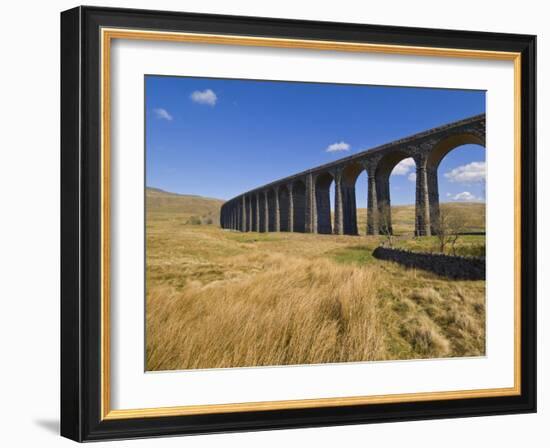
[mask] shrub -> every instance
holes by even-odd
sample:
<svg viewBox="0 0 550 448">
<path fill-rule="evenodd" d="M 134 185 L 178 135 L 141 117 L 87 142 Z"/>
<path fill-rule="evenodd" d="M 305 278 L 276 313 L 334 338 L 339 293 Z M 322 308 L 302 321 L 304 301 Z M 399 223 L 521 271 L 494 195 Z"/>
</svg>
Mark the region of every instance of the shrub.
<svg viewBox="0 0 550 448">
<path fill-rule="evenodd" d="M 194 225 L 201 225 L 202 223 L 201 219 L 197 216 L 192 215 L 189 219 L 188 218 L 187 224 Z"/>
</svg>

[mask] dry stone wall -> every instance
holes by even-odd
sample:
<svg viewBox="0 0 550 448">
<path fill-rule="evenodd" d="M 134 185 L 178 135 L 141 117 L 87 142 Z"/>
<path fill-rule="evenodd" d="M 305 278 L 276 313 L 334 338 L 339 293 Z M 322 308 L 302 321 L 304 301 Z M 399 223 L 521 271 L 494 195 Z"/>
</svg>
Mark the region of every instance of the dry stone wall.
<svg viewBox="0 0 550 448">
<path fill-rule="evenodd" d="M 479 257 L 468 257 L 456 256 L 434 253 L 422 253 L 384 247 L 378 247 L 373 251 L 373 256 L 378 259 L 395 262 L 410 268 L 416 268 L 426 270 L 442 276 L 455 279 L 470 280 L 485 280 L 485 258 Z"/>
</svg>

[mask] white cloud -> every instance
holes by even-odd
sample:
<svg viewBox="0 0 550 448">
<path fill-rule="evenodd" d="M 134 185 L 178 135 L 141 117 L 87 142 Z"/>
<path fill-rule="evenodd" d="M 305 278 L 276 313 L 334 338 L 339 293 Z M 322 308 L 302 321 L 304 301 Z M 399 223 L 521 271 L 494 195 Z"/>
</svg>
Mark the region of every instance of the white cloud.
<svg viewBox="0 0 550 448">
<path fill-rule="evenodd" d="M 413 158 L 406 158 L 399 162 L 393 169 L 391 173 L 393 175 L 405 175 L 409 173 L 415 166 L 415 162 Z"/>
<path fill-rule="evenodd" d="M 408 176 L 408 180 L 412 182 L 416 182 L 416 177 L 417 177 L 415 172 L 411 172 Z"/>
<path fill-rule="evenodd" d="M 218 98 L 214 91 L 207 89 L 203 91 L 194 91 L 190 96 L 191 100 L 199 104 L 204 104 L 212 106 L 215 106 Z"/>
<path fill-rule="evenodd" d="M 335 143 L 334 143 L 330 145 L 326 148 L 326 152 L 332 152 L 347 151 L 350 149 L 350 145 L 347 143 L 343 141 Z"/>
<path fill-rule="evenodd" d="M 173 118 L 169 112 L 165 109 L 161 108 L 157 108 L 153 109 L 153 112 L 157 118 L 162 119 L 169 121 L 171 121 L 174 119 Z"/>
<path fill-rule="evenodd" d="M 478 198 L 474 195 L 467 191 L 465 191 L 452 196 L 452 200 L 457 201 L 461 201 L 468 202 L 481 200 Z"/>
<path fill-rule="evenodd" d="M 483 160 L 478 162 L 472 162 L 466 165 L 460 166 L 444 174 L 445 177 L 451 182 L 466 184 L 471 184 L 475 183 L 484 182 L 486 178 L 486 164 Z"/>
</svg>

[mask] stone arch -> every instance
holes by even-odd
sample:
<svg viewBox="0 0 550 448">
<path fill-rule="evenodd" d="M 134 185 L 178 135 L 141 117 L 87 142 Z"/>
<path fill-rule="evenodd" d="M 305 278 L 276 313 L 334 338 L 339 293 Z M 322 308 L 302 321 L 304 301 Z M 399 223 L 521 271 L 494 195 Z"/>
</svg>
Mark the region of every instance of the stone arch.
<svg viewBox="0 0 550 448">
<path fill-rule="evenodd" d="M 306 187 L 305 183 L 301 180 L 297 180 L 292 183 L 293 209 L 293 231 L 303 233 L 305 232 L 306 213 Z"/>
<path fill-rule="evenodd" d="M 222 229 L 226 227 L 225 220 L 226 204 L 223 204 L 220 209 L 220 226 Z"/>
<path fill-rule="evenodd" d="M 246 229 L 248 231 L 252 231 L 252 203 L 251 198 L 249 194 L 245 194 L 245 209 Z"/>
<path fill-rule="evenodd" d="M 232 203 L 229 209 L 230 221 L 230 225 L 231 229 L 235 230 L 237 226 L 236 225 L 236 204 L 234 203 Z"/>
<path fill-rule="evenodd" d="M 267 193 L 268 209 L 268 232 L 276 231 L 275 223 L 276 221 L 276 212 L 275 208 L 276 204 L 275 197 L 275 193 L 274 189 L 270 188 Z"/>
<path fill-rule="evenodd" d="M 476 144 L 485 147 L 485 140 L 470 132 L 462 132 L 460 133 L 452 134 L 444 138 L 434 145 L 428 156 L 427 163 L 427 167 L 430 168 L 434 167 L 437 168 L 444 157 L 455 148 L 468 144 Z"/>
<path fill-rule="evenodd" d="M 231 204 L 229 203 L 225 203 L 223 207 L 222 215 L 221 220 L 221 227 L 225 229 L 230 228 L 231 228 Z"/>
<path fill-rule="evenodd" d="M 289 221 L 290 213 L 290 199 L 289 190 L 286 185 L 281 185 L 278 187 L 279 207 L 279 222 L 280 226 L 279 230 L 286 232 L 290 231 Z"/>
<path fill-rule="evenodd" d="M 317 175 L 315 179 L 315 201 L 316 209 L 317 229 L 317 233 L 324 234 L 331 234 L 332 232 L 331 214 L 330 191 L 331 184 L 334 180 L 333 175 L 329 172 L 324 172 Z"/>
<path fill-rule="evenodd" d="M 243 204 L 242 198 L 239 198 L 236 204 L 236 225 L 238 230 L 243 231 L 243 217 L 242 202 Z"/>
<path fill-rule="evenodd" d="M 441 162 L 445 156 L 455 149 L 461 146 L 471 144 L 478 145 L 485 148 L 485 139 L 471 132 L 464 132 L 456 133 L 446 136 L 433 146 L 427 157 L 426 167 L 428 187 L 430 225 L 432 234 L 437 234 L 437 224 L 439 220 L 440 213 L 439 198 L 439 190 L 438 169 Z"/>
<path fill-rule="evenodd" d="M 225 229 L 231 229 L 233 225 L 232 218 L 233 212 L 233 208 L 231 203 L 230 202 L 224 204 L 223 210 L 222 227 Z"/>
<path fill-rule="evenodd" d="M 362 163 L 358 162 L 351 162 L 344 167 L 342 171 L 342 176 L 341 180 L 343 217 L 343 233 L 349 235 L 358 235 L 356 195 L 356 183 L 359 176 L 365 169 Z"/>
<path fill-rule="evenodd" d="M 251 225 L 250 227 L 250 231 L 254 231 L 257 232 L 258 230 L 258 216 L 257 212 L 258 210 L 256 197 L 256 193 L 251 193 L 250 195 L 249 193 L 250 207 L 250 221 Z"/>
<path fill-rule="evenodd" d="M 241 231 L 244 231 L 243 220 L 243 208 L 242 210 L 243 202 L 242 197 L 238 197 L 236 201 L 236 221 L 237 229 Z"/>
<path fill-rule="evenodd" d="M 266 215 L 267 206 L 266 201 L 266 197 L 265 192 L 261 191 L 257 193 L 258 197 L 259 205 L 259 229 L 257 229 L 261 232 L 268 232 L 267 226 L 268 222 L 267 221 L 268 219 Z"/>
<path fill-rule="evenodd" d="M 389 233 L 393 234 L 392 220 L 391 215 L 390 180 L 390 175 L 399 162 L 403 160 L 412 157 L 410 153 L 402 148 L 388 153 L 381 158 L 377 165 L 375 174 L 376 182 L 376 190 L 378 213 L 378 223 L 380 233 Z"/>
</svg>

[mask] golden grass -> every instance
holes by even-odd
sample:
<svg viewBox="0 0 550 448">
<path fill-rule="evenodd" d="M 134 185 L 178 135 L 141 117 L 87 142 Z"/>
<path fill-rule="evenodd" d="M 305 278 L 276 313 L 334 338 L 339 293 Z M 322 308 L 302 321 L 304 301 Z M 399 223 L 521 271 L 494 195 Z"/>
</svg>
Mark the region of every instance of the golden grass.
<svg viewBox="0 0 550 448">
<path fill-rule="evenodd" d="M 179 292 L 171 288 L 156 288 L 149 297 L 147 311 L 148 332 L 147 365 L 152 370 L 186 369 L 212 367 L 279 365 L 358 361 L 380 359 L 383 355 L 383 330 L 378 319 L 373 274 L 369 269 L 335 265 L 328 260 L 313 262 L 298 258 L 290 259 L 276 253 L 264 261 L 266 270 L 238 281 L 214 282 L 205 285 L 195 282 Z"/>
<path fill-rule="evenodd" d="M 317 235 L 290 233 L 243 233 L 223 230 L 213 225 L 186 225 L 188 212 L 160 207 L 148 208 L 147 219 L 146 370 L 162 370 L 302 364 L 483 355 L 485 351 L 485 282 L 450 280 L 425 272 L 374 259 L 370 253 L 381 241 L 382 237 Z M 464 237 L 464 246 L 481 244 L 480 236 Z M 431 239 L 415 239 L 414 244 L 431 246 Z"/>
</svg>

